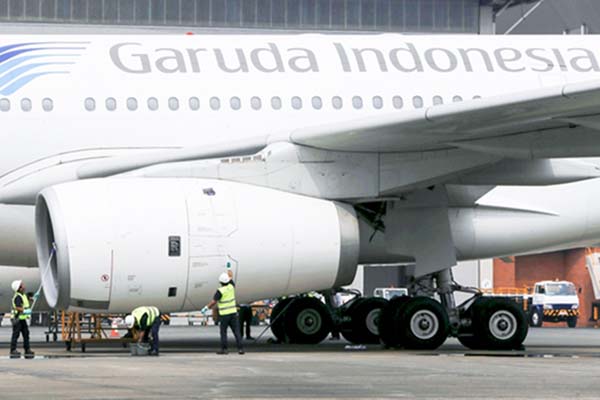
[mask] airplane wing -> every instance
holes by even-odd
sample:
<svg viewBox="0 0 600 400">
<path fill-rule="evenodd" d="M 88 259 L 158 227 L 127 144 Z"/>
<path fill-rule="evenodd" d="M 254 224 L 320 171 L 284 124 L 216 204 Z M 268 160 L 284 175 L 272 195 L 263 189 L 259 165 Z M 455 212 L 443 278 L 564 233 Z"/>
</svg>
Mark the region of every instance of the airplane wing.
<svg viewBox="0 0 600 400">
<path fill-rule="evenodd" d="M 556 134 L 577 126 L 594 130 L 600 128 L 600 81 L 566 85 L 512 94 L 443 105 L 337 124 L 299 129 L 291 132 L 290 139 L 293 143 L 334 151 L 382 152 L 406 152 L 453 148 L 461 148 L 497 154 L 499 145 L 498 138 L 510 137 L 515 144 L 527 134 L 544 132 L 555 139 Z M 511 156 L 528 158 L 532 149 L 519 153 L 514 145 Z M 576 157 L 565 148 L 564 155 L 552 153 L 553 157 Z M 587 135 L 585 140 L 596 139 Z M 523 147 L 529 142 L 522 141 Z M 599 156 L 600 150 L 594 150 Z"/>
</svg>

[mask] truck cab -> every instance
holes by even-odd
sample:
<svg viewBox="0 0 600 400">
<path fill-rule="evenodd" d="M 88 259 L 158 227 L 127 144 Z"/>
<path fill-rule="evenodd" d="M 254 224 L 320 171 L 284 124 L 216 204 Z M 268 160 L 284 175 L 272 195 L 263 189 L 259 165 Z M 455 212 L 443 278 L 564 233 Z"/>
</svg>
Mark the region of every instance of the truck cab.
<svg viewBox="0 0 600 400">
<path fill-rule="evenodd" d="M 530 325 L 534 327 L 539 327 L 543 325 L 543 322 L 567 322 L 568 327 L 572 328 L 576 327 L 577 321 L 579 314 L 579 301 L 576 288 L 572 282 L 566 281 L 540 281 L 535 284 L 533 297 L 530 312 Z"/>
</svg>

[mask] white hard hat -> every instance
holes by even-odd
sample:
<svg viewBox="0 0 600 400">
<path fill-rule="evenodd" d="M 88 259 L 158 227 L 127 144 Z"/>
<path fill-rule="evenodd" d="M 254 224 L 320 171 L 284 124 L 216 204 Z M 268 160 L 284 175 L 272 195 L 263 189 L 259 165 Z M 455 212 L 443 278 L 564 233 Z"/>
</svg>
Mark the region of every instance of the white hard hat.
<svg viewBox="0 0 600 400">
<path fill-rule="evenodd" d="M 219 277 L 219 282 L 223 284 L 226 284 L 230 282 L 230 278 L 227 272 L 223 272 Z"/>
<path fill-rule="evenodd" d="M 127 315 L 125 318 L 125 323 L 128 328 L 132 328 L 134 325 L 135 320 L 134 319 L 133 315 Z"/>
<path fill-rule="evenodd" d="M 16 280 L 12 282 L 11 285 L 12 290 L 16 292 L 17 291 L 18 291 L 22 284 L 22 280 Z"/>
</svg>

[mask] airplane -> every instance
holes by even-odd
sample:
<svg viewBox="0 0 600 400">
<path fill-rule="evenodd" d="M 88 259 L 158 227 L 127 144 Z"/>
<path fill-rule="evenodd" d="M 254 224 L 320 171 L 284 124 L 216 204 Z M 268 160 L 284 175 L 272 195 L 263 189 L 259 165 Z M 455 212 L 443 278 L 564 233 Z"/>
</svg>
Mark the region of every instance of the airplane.
<svg viewBox="0 0 600 400">
<path fill-rule="evenodd" d="M 451 335 L 469 348 L 520 349 L 527 334 L 527 319 L 517 305 L 454 283 L 451 270 L 457 261 L 543 252 L 595 244 L 600 239 L 600 165 L 594 157 L 600 157 L 600 79 L 599 44 L 594 36 L 418 36 L 395 34 L 341 35 L 330 34 L 218 35 L 4 35 L 0 44 L 0 265 L 4 283 L 19 275 L 19 267 L 38 268 L 46 301 L 52 309 L 98 312 L 128 312 L 137 305 L 152 304 L 167 312 L 201 309 L 214 292 L 220 272 L 232 271 L 240 302 L 339 288 L 352 282 L 359 264 L 414 264 L 415 278 L 408 295 L 387 302 L 365 297 L 346 309 L 350 324 L 345 336 L 360 344 L 381 339 L 389 348 L 436 349 Z M 273 310 L 275 336 L 297 343 L 317 343 L 328 335 L 333 320 L 322 303 L 310 297 L 288 297 Z M 474 294 L 470 300 L 457 306 L 452 295 L 458 290 Z"/>
</svg>

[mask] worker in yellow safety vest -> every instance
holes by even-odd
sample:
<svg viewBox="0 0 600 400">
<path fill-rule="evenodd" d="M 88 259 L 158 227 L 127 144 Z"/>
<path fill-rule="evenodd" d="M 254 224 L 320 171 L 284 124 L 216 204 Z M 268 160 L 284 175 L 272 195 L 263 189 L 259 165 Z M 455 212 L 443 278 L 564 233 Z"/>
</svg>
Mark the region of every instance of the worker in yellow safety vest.
<svg viewBox="0 0 600 400">
<path fill-rule="evenodd" d="M 221 285 L 216 292 L 213 298 L 206 308 L 212 308 L 216 303 L 219 313 L 220 340 L 221 350 L 216 354 L 228 354 L 227 347 L 227 328 L 230 327 L 234 334 L 239 354 L 244 354 L 241 338 L 239 322 L 236 305 L 235 290 L 235 286 L 229 273 L 225 272 L 219 276 L 219 281 Z"/>
<path fill-rule="evenodd" d="M 157 307 L 149 306 L 142 306 L 134 309 L 131 314 L 126 316 L 125 321 L 128 328 L 134 328 L 143 332 L 138 339 L 138 344 L 145 340 L 149 339 L 149 335 L 151 334 L 152 340 L 150 341 L 151 347 L 149 355 L 158 356 L 159 354 L 159 331 L 162 320 L 159 309 Z"/>
<path fill-rule="evenodd" d="M 25 286 L 22 280 L 16 280 L 12 282 L 11 287 L 14 292 L 11 310 L 12 336 L 11 340 L 10 355 L 11 358 L 20 358 L 21 353 L 17 351 L 17 342 L 20 335 L 23 335 L 23 342 L 26 358 L 34 358 L 34 352 L 30 349 L 29 332 L 27 321 L 31 315 L 31 308 L 29 299 L 25 292 Z"/>
</svg>

